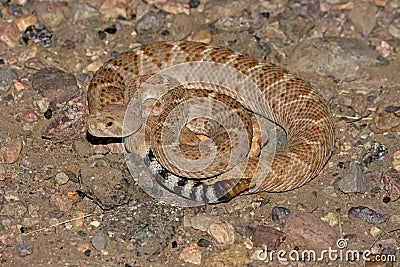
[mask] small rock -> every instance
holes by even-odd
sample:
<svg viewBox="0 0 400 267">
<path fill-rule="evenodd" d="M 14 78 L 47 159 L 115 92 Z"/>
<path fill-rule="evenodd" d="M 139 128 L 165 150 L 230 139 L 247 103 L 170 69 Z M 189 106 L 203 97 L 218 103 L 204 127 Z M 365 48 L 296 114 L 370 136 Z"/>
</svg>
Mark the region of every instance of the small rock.
<svg viewBox="0 0 400 267">
<path fill-rule="evenodd" d="M 53 28 L 57 27 L 63 23 L 65 19 L 65 15 L 64 17 L 65 12 L 70 12 L 70 11 L 67 6 L 59 2 L 54 3 L 42 2 L 38 2 L 40 3 L 36 3 L 35 8 L 36 13 L 38 17 L 39 22 L 43 24 Z"/>
<path fill-rule="evenodd" d="M 375 237 L 376 237 L 380 234 L 382 230 L 378 227 L 377 226 L 373 226 L 370 231 L 371 235 Z"/>
<path fill-rule="evenodd" d="M 19 139 L 15 140 L 10 142 L 10 143 L 3 145 L 0 149 L 0 162 L 2 163 L 6 163 L 11 164 L 17 161 L 23 147 L 23 141 Z"/>
<path fill-rule="evenodd" d="M 203 231 L 207 231 L 209 227 L 212 223 L 218 223 L 220 219 L 216 219 L 215 216 L 209 216 L 202 214 L 198 214 L 190 218 L 186 219 L 186 216 L 185 219 L 185 226 L 190 226 L 195 229 Z"/>
<path fill-rule="evenodd" d="M 364 144 L 364 146 L 367 151 L 368 152 L 364 155 L 362 160 L 365 165 L 367 165 L 371 163 L 373 161 L 382 157 L 389 152 L 387 146 L 384 145 L 374 141 L 372 142 L 368 142 Z"/>
<path fill-rule="evenodd" d="M 152 12 L 148 12 L 136 22 L 135 26 L 135 30 L 136 30 L 138 34 L 146 34 L 155 33 L 159 31 L 163 26 L 165 22 L 165 16 L 163 12 L 156 12 L 158 13 Z"/>
<path fill-rule="evenodd" d="M 206 43 L 207 44 L 211 43 L 212 37 L 212 35 L 210 31 L 202 29 L 193 34 L 193 36 L 191 37 L 193 41 L 198 42 Z"/>
<path fill-rule="evenodd" d="M 187 15 L 182 13 L 176 15 L 169 30 L 171 34 L 174 38 L 176 40 L 182 40 L 188 36 L 192 31 L 192 19 Z"/>
<path fill-rule="evenodd" d="M 91 240 L 91 243 L 96 250 L 100 251 L 105 249 L 106 245 L 106 237 L 103 231 L 100 231 L 95 233 Z"/>
<path fill-rule="evenodd" d="M 10 217 L 17 218 L 15 219 L 21 218 L 26 214 L 27 210 L 27 208 L 20 202 L 12 202 L 4 204 L 0 212 L 0 215 Z"/>
<path fill-rule="evenodd" d="M 201 247 L 206 247 L 210 246 L 211 242 L 208 240 L 204 238 L 200 238 L 198 242 L 197 243 L 198 246 Z"/>
<path fill-rule="evenodd" d="M 43 114 L 44 113 L 49 109 L 50 105 L 50 103 L 46 100 L 41 99 L 43 100 L 38 100 L 37 103 L 37 107 L 39 108 L 39 112 Z"/>
<path fill-rule="evenodd" d="M 365 206 L 359 206 L 357 207 L 352 207 L 348 212 L 348 217 L 352 219 L 357 218 L 365 222 L 372 224 L 380 224 L 386 222 L 387 219 L 381 214 Z"/>
<path fill-rule="evenodd" d="M 376 14 L 377 12 L 377 8 L 374 4 L 367 2 L 359 2 L 359 3 L 355 5 L 348 15 L 349 18 L 353 23 L 358 31 L 365 37 L 367 37 L 372 31 L 376 24 L 376 20 L 377 18 Z"/>
<path fill-rule="evenodd" d="M 365 193 L 367 189 L 367 181 L 363 171 L 360 165 L 353 161 L 348 168 L 344 174 L 343 177 L 337 184 L 340 190 L 344 193 Z"/>
<path fill-rule="evenodd" d="M 20 242 L 17 242 L 17 253 L 19 257 L 24 257 L 29 255 L 33 253 L 33 248 L 24 243 Z"/>
<path fill-rule="evenodd" d="M 206 18 L 212 21 L 227 16 L 237 16 L 238 14 L 242 14 L 248 6 L 248 2 L 246 1 L 241 0 L 237 1 L 223 0 L 218 0 L 220 1 L 208 1 L 206 4 L 204 13 L 205 13 Z"/>
<path fill-rule="evenodd" d="M 273 207 L 271 212 L 272 220 L 274 223 L 281 224 L 285 223 L 287 214 L 290 214 L 290 210 L 284 207 Z"/>
<path fill-rule="evenodd" d="M 50 196 L 50 200 L 54 206 L 55 205 L 60 211 L 68 211 L 72 209 L 73 204 L 70 200 L 67 195 L 63 194 L 53 194 Z"/>
<path fill-rule="evenodd" d="M 387 58 L 394 52 L 394 48 L 385 41 L 381 40 L 382 41 L 377 42 L 375 46 L 375 49 L 382 57 Z"/>
<path fill-rule="evenodd" d="M 189 4 L 186 3 L 178 0 L 167 0 L 169 1 L 165 1 L 165 3 L 161 3 L 157 5 L 160 9 L 168 13 L 175 14 L 175 15 L 180 14 L 190 15 L 190 9 Z M 155 0 L 154 2 L 160 2 L 159 0 Z M 152 1 L 148 1 L 149 3 L 150 5 Z"/>
<path fill-rule="evenodd" d="M 24 115 L 23 118 L 23 120 L 29 123 L 33 123 L 38 121 L 38 119 L 39 119 L 37 114 L 31 110 L 27 110 Z"/>
<path fill-rule="evenodd" d="M 361 66 L 368 66 L 378 64 L 379 60 L 377 58 L 378 54 L 373 50 L 371 48 L 366 41 L 354 38 L 347 38 L 325 37 L 323 38 L 318 38 L 308 39 L 300 43 L 293 50 L 286 63 L 294 71 L 310 73 L 316 73 L 323 76 L 332 76 L 341 80 L 351 79 L 356 78 Z M 330 62 L 330 64 L 325 64 L 326 62 Z"/>
<path fill-rule="evenodd" d="M 329 225 L 313 215 L 304 211 L 296 210 L 290 213 L 287 217 L 286 222 L 284 228 L 286 235 L 296 240 L 306 248 L 308 249 L 312 248 L 313 249 L 320 250 L 321 248 L 332 247 L 336 246 L 336 242 L 339 237 L 337 229 Z"/>
<path fill-rule="evenodd" d="M 326 216 L 322 217 L 321 220 L 326 222 L 332 227 L 337 226 L 339 222 L 338 216 L 334 213 L 333 212 L 329 212 Z"/>
<path fill-rule="evenodd" d="M 33 43 L 37 45 L 42 47 L 47 48 L 52 46 L 54 41 L 54 33 L 53 31 L 48 29 L 41 25 L 37 24 L 33 25 L 31 25 L 26 28 L 22 34 L 22 39 L 25 44 L 29 44 Z"/>
<path fill-rule="evenodd" d="M 64 142 L 70 142 L 74 140 L 84 139 L 86 136 L 86 121 L 89 114 L 88 107 L 87 108 L 85 97 L 80 93 L 70 99 L 64 107 L 58 112 L 57 116 L 54 121 L 53 120 L 42 135 L 53 140 Z"/>
<path fill-rule="evenodd" d="M 235 231 L 233 226 L 229 223 L 211 223 L 207 231 L 218 243 L 222 245 L 229 244 L 233 244 L 235 240 Z"/>
<path fill-rule="evenodd" d="M 180 259 L 187 263 L 198 265 L 200 265 L 202 257 L 201 252 L 199 248 L 196 244 L 192 243 L 189 244 L 189 245 L 184 248 L 179 256 Z"/>
<path fill-rule="evenodd" d="M 127 17 L 127 10 L 132 1 L 133 0 L 107 0 L 109 1 L 104 1 L 102 5 L 100 6 L 99 10 L 103 15 L 106 18 L 114 19 L 118 17 L 118 16 Z"/>
<path fill-rule="evenodd" d="M 388 187 L 389 197 L 390 195 L 390 201 L 395 201 L 400 198 L 400 171 L 397 170 L 393 168 L 391 168 L 384 174 L 383 179 L 384 184 Z"/>
<path fill-rule="evenodd" d="M 247 254 L 247 250 L 244 244 L 233 244 L 228 246 L 222 251 L 217 251 L 213 253 L 205 259 L 205 263 L 204 266 L 227 266 L 238 267 L 249 266 L 250 260 Z"/>
<path fill-rule="evenodd" d="M 16 26 L 17 26 L 20 32 L 24 31 L 28 26 L 33 25 L 37 23 L 37 19 L 35 16 L 31 15 L 24 15 L 26 16 L 22 16 L 15 19 Z"/>
<path fill-rule="evenodd" d="M 353 243 L 357 241 L 357 235 L 355 234 L 346 234 L 342 237 L 349 243 Z"/>
<path fill-rule="evenodd" d="M 251 25 L 249 20 L 242 17 L 231 16 L 227 16 L 221 18 L 217 20 L 215 24 L 215 28 L 221 31 L 228 32 L 246 31 L 250 29 Z"/>
<path fill-rule="evenodd" d="M 396 18 L 389 26 L 388 30 L 389 34 L 398 39 L 400 39 L 400 18 Z"/>
<path fill-rule="evenodd" d="M 89 224 L 95 227 L 99 227 L 101 223 L 100 222 L 96 220 L 97 221 L 93 221 Z"/>
<path fill-rule="evenodd" d="M 92 151 L 90 143 L 85 140 L 86 141 L 80 140 L 75 140 L 73 144 L 73 148 L 74 152 L 78 154 L 79 156 L 84 157 L 92 155 Z"/>
<path fill-rule="evenodd" d="M 400 150 L 393 152 L 393 163 L 392 161 L 393 168 L 399 172 L 400 172 Z"/>
<path fill-rule="evenodd" d="M 13 83 L 14 80 L 18 78 L 18 74 L 15 72 L 9 69 L 0 69 L 0 93 L 8 91 L 11 87 Z"/>
<path fill-rule="evenodd" d="M 73 7 L 72 16 L 74 24 L 79 21 L 83 21 L 91 19 L 96 17 L 100 15 L 100 12 L 95 8 L 85 3 L 71 3 L 72 7 Z"/>
<path fill-rule="evenodd" d="M 77 93 L 78 89 L 77 83 L 74 75 L 60 70 L 55 68 L 45 68 L 33 74 L 32 81 L 32 87 L 37 90 L 45 97 L 51 102 L 57 103 L 61 103 L 66 101 L 72 97 L 73 95 Z"/>
<path fill-rule="evenodd" d="M 286 18 L 280 18 L 279 20 L 279 24 L 280 28 L 292 41 L 297 42 L 301 40 L 301 38 L 307 35 L 313 29 L 314 25 L 313 21 L 310 18 L 296 14 L 290 17 Z"/>
<path fill-rule="evenodd" d="M 69 180 L 69 179 L 68 175 L 63 172 L 59 172 L 61 173 L 57 173 L 54 180 L 54 184 L 57 186 L 63 185 L 67 183 Z"/>
<path fill-rule="evenodd" d="M 257 247 L 260 247 L 268 251 L 275 250 L 279 247 L 282 242 L 286 239 L 286 237 L 284 233 L 274 228 L 266 226 L 261 225 L 256 227 L 255 231 L 252 238 L 253 245 Z"/>
</svg>

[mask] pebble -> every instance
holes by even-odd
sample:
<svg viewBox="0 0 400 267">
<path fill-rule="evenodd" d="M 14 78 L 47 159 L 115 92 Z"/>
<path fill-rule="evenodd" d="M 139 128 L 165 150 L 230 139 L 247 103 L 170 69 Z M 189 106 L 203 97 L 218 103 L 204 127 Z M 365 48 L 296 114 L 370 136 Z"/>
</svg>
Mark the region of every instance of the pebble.
<svg viewBox="0 0 400 267">
<path fill-rule="evenodd" d="M 264 249 L 269 251 L 274 250 L 276 250 L 280 245 L 286 238 L 285 234 L 282 232 L 274 228 L 267 226 L 261 225 L 256 227 L 255 231 L 252 238 L 253 245 L 256 247 L 260 247 Z"/>
<path fill-rule="evenodd" d="M 184 226 L 190 226 L 194 229 L 204 231 L 204 232 L 208 230 L 209 226 L 213 223 L 220 223 L 219 218 L 214 216 L 210 216 L 203 214 L 199 213 L 194 216 L 190 218 L 190 217 L 185 216 L 184 222 Z"/>
<path fill-rule="evenodd" d="M 365 165 L 367 165 L 374 161 L 374 160 L 378 159 L 382 157 L 386 154 L 388 153 L 388 147 L 383 144 L 377 143 L 379 142 L 371 141 L 373 142 L 368 142 L 364 144 L 364 148 L 368 151 L 367 152 L 363 157 L 362 160 Z"/>
<path fill-rule="evenodd" d="M 370 231 L 370 233 L 373 237 L 377 237 L 381 232 L 382 231 L 379 227 L 375 226 L 373 226 Z"/>
<path fill-rule="evenodd" d="M 106 245 L 106 237 L 103 231 L 100 231 L 95 233 L 91 240 L 91 243 L 96 250 L 100 251 L 105 249 Z"/>
<path fill-rule="evenodd" d="M 33 253 L 33 248 L 30 246 L 26 244 L 21 242 L 17 242 L 17 253 L 19 257 L 24 257 L 29 255 Z"/>
<path fill-rule="evenodd" d="M 238 267 L 249 266 L 250 260 L 247 254 L 248 252 L 244 244 L 233 244 L 228 246 L 222 251 L 216 251 L 210 255 L 206 259 L 205 257 L 205 262 L 204 266 L 227 266 Z"/>
<path fill-rule="evenodd" d="M 377 17 L 376 15 L 377 11 L 377 7 L 372 3 L 366 2 L 359 2 L 358 4 L 354 5 L 354 8 L 349 12 L 348 17 L 352 22 L 355 26 L 358 31 L 365 37 L 367 37 L 372 31 L 376 24 Z"/>
<path fill-rule="evenodd" d="M 224 222 L 226 223 L 213 223 L 208 227 L 207 232 L 209 234 L 216 240 L 218 244 L 223 245 L 229 244 L 233 244 L 235 240 L 235 231 L 233 225 L 229 223 Z"/>
<path fill-rule="evenodd" d="M 344 193 L 363 193 L 367 191 L 367 181 L 364 173 L 360 165 L 358 164 L 354 161 L 352 161 L 347 169 L 343 175 L 343 177 L 337 184 L 340 190 Z"/>
<path fill-rule="evenodd" d="M 22 203 L 18 201 L 19 202 L 13 202 L 7 203 L 3 205 L 1 210 L 0 213 L 1 216 L 11 217 L 16 219 L 20 219 L 21 218 L 26 214 L 27 210 L 27 209 Z"/>
<path fill-rule="evenodd" d="M 396 18 L 389 26 L 388 30 L 389 34 L 398 39 L 400 39 L 400 18 Z"/>
<path fill-rule="evenodd" d="M 35 73 L 32 78 L 32 87 L 40 92 L 43 96 L 47 98 L 49 102 L 62 103 L 68 100 L 77 93 L 78 89 L 77 83 L 74 75 L 55 68 L 44 68 Z"/>
<path fill-rule="evenodd" d="M 250 21 L 247 19 L 243 17 L 230 16 L 226 16 L 219 19 L 215 22 L 215 28 L 221 31 L 228 32 L 246 31 L 250 29 L 251 25 Z"/>
<path fill-rule="evenodd" d="M 212 39 L 212 35 L 210 31 L 202 29 L 196 32 L 192 35 L 191 40 L 195 41 L 196 42 L 200 42 L 208 44 L 210 44 Z"/>
<path fill-rule="evenodd" d="M 12 70 L 8 69 L 0 69 L 0 93 L 8 91 L 11 87 L 15 79 L 18 79 L 18 74 Z"/>
<path fill-rule="evenodd" d="M 321 220 L 326 222 L 332 227 L 337 226 L 339 224 L 339 220 L 337 215 L 335 213 L 331 212 L 329 212 L 326 216 L 322 217 Z"/>
<path fill-rule="evenodd" d="M 22 40 L 23 40 L 25 44 L 30 44 L 32 43 L 42 47 L 47 48 L 52 46 L 54 41 L 54 33 L 53 31 L 48 29 L 41 25 L 37 24 L 33 25 L 31 25 L 26 28 L 22 34 Z"/>
<path fill-rule="evenodd" d="M 78 3 L 74 2 L 70 4 L 73 8 L 72 15 L 73 13 L 73 20 L 74 24 L 79 21 L 83 21 L 91 19 L 96 17 L 100 15 L 100 12 L 95 8 L 85 3 Z"/>
<path fill-rule="evenodd" d="M 10 142 L 1 146 L 0 151 L 0 162 L 3 163 L 11 164 L 17 161 L 22 150 L 23 146 L 23 142 L 21 139 L 17 139 Z"/>
<path fill-rule="evenodd" d="M 86 98 L 80 93 L 79 95 L 73 96 L 61 110 L 57 113 L 57 117 L 51 122 L 42 135 L 55 141 L 66 142 L 70 142 L 75 140 L 84 139 L 86 136 L 86 120 L 88 116 L 89 112 L 86 103 Z"/>
<path fill-rule="evenodd" d="M 286 216 L 290 214 L 290 210 L 284 207 L 273 207 L 272 210 L 271 214 L 272 220 L 274 223 L 281 224 L 285 223 L 286 219 Z"/>
<path fill-rule="evenodd" d="M 318 38 L 308 39 L 300 43 L 296 46 L 288 57 L 286 64 L 290 66 L 293 71 L 311 73 L 315 73 L 324 76 L 331 76 L 341 80 L 356 78 L 361 66 L 368 66 L 379 63 L 378 55 L 368 44 L 368 42 L 354 38 L 347 38 L 325 37 L 323 38 Z M 326 62 L 330 62 L 330 64 L 326 64 Z"/>
<path fill-rule="evenodd" d="M 284 226 L 284 231 L 288 237 L 289 235 L 304 247 L 308 249 L 314 249 L 318 250 L 322 248 L 333 247 L 336 245 L 336 241 L 339 237 L 337 229 L 328 225 L 328 224 L 312 214 L 304 211 L 299 210 L 295 210 L 290 213 L 287 217 L 286 222 Z"/>
<path fill-rule="evenodd" d="M 24 121 L 29 123 L 33 123 L 38 121 L 39 117 L 38 116 L 35 112 L 31 110 L 27 110 L 24 115 L 23 118 Z"/>
<path fill-rule="evenodd" d="M 138 34 L 149 34 L 158 32 L 164 25 L 165 21 L 165 17 L 164 13 L 160 12 L 147 12 L 144 16 L 137 21 L 135 25 L 135 29 Z"/>
<path fill-rule="evenodd" d="M 105 19 L 109 18 L 110 19 L 114 19 L 120 16 L 124 17 L 128 17 L 126 12 L 128 8 L 132 1 L 133 0 L 107 0 L 109 1 L 104 1 L 102 5 L 100 6 L 99 11 L 103 14 L 104 18 Z"/>
<path fill-rule="evenodd" d="M 357 240 L 357 235 L 355 234 L 349 233 L 351 234 L 345 234 L 343 237 L 344 239 L 348 241 L 348 243 L 355 243 Z"/>
<path fill-rule="evenodd" d="M 66 184 L 69 180 L 69 176 L 63 172 L 60 172 L 56 174 L 54 181 L 54 185 L 59 186 Z"/>
<path fill-rule="evenodd" d="M 46 100 L 40 99 L 42 100 L 38 100 L 37 103 L 36 102 L 38 109 L 39 107 L 39 112 L 43 114 L 49 109 L 50 105 L 50 103 Z"/>
<path fill-rule="evenodd" d="M 393 153 L 393 160 L 392 164 L 393 168 L 399 172 L 400 172 L 400 150 L 398 150 Z"/>
<path fill-rule="evenodd" d="M 54 218 L 60 219 L 64 214 L 65 213 L 59 210 L 54 210 L 48 213 L 49 217 Z"/>
<path fill-rule="evenodd" d="M 63 15 L 70 12 L 68 5 L 63 5 L 62 3 L 58 2 L 53 3 L 45 2 L 38 2 L 40 3 L 36 3 L 35 8 L 36 13 L 38 17 L 39 22 L 52 28 L 53 28 L 60 26 L 65 20 L 65 16 Z"/>
<path fill-rule="evenodd" d="M 98 227 L 102 224 L 100 222 L 96 220 L 97 221 L 93 221 L 89 224 L 95 227 Z"/>
<path fill-rule="evenodd" d="M 57 207 L 60 211 L 68 211 L 72 209 L 73 205 L 73 204 L 70 200 L 66 194 L 52 194 L 50 197 L 50 199 L 51 203 Z"/>
<path fill-rule="evenodd" d="M 365 206 L 356 206 L 358 207 L 353 207 L 349 209 L 348 213 L 348 217 L 351 219 L 357 218 L 365 222 L 372 224 L 380 224 L 386 222 L 387 220 L 383 215 Z"/>
<path fill-rule="evenodd" d="M 306 35 L 308 35 L 311 30 L 313 29 L 314 25 L 313 21 L 310 18 L 296 14 L 290 17 L 286 18 L 280 18 L 279 20 L 279 24 L 280 28 L 286 36 L 290 39 L 295 42 L 297 42 Z"/>
<path fill-rule="evenodd" d="M 211 243 L 210 241 L 204 238 L 200 238 L 198 242 L 197 243 L 198 246 L 201 247 L 209 247 Z"/>
<path fill-rule="evenodd" d="M 33 25 L 37 23 L 37 18 L 33 15 L 26 15 L 15 19 L 15 23 L 18 28 L 20 32 L 24 31 L 28 26 Z"/>
<path fill-rule="evenodd" d="M 199 248 L 196 244 L 192 243 L 190 243 L 184 248 L 182 250 L 181 254 L 179 255 L 179 259 L 183 260 L 184 262 L 192 264 L 199 265 L 201 264 L 202 256 L 201 252 Z"/>
<path fill-rule="evenodd" d="M 187 15 L 183 13 L 182 13 L 175 16 L 171 26 L 169 29 L 170 33 L 174 38 L 174 40 L 182 40 L 188 36 L 192 31 L 192 19 Z"/>
<path fill-rule="evenodd" d="M 388 188 L 389 195 L 390 197 L 390 201 L 395 201 L 400 198 L 400 171 L 397 170 L 393 168 L 390 168 L 383 176 L 383 182 Z"/>
</svg>

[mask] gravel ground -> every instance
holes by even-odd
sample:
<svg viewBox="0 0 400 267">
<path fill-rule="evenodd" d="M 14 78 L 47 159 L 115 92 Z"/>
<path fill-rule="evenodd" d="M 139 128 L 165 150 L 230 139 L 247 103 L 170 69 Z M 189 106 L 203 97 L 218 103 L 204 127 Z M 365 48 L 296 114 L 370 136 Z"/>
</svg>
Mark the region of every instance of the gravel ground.
<svg viewBox="0 0 400 267">
<path fill-rule="evenodd" d="M 46 1 L 0 0 L 0 263 L 9 266 L 282 266 L 275 251 L 282 250 L 292 266 L 400 266 L 394 261 L 399 249 L 400 207 L 398 201 L 400 193 L 400 0 L 368 0 L 362 1 L 330 0 L 172 0 Z M 138 162 L 137 173 L 129 174 L 119 140 L 109 140 L 103 144 L 86 133 L 85 121 L 88 115 L 85 96 L 88 84 L 96 70 L 111 58 L 143 42 L 191 40 L 229 47 L 240 52 L 281 65 L 311 81 L 324 96 L 335 115 L 336 145 L 333 156 L 318 177 L 306 185 L 294 191 L 276 194 L 263 193 L 235 198 L 228 203 L 190 208 L 173 207 L 157 202 L 136 185 L 134 178 L 147 170 Z M 318 260 L 303 251 L 312 250 L 318 253 L 329 248 L 340 251 Z M 339 257 L 340 252 L 355 251 L 358 258 Z"/>
</svg>

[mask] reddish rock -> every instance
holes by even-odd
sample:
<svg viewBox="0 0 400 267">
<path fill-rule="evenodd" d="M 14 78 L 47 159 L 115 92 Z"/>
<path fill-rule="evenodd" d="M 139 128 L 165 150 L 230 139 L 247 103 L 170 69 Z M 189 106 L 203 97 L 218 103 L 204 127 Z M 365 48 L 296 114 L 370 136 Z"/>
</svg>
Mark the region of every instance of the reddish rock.
<svg viewBox="0 0 400 267">
<path fill-rule="evenodd" d="M 257 227 L 254 234 L 252 238 L 253 245 L 256 247 L 267 248 L 268 251 L 275 250 L 276 250 L 285 239 L 286 237 L 284 233 L 274 228 L 268 226 L 264 226 L 262 225 Z"/>
<path fill-rule="evenodd" d="M 286 219 L 286 223 L 284 227 L 284 230 L 287 235 L 288 239 L 289 238 L 297 243 L 297 245 L 302 245 L 304 249 L 314 249 L 316 250 L 332 248 L 336 248 L 336 243 L 339 238 L 339 233 L 337 229 L 333 227 L 329 226 L 329 224 L 321 220 L 317 217 L 311 214 L 304 211 L 297 210 L 291 212 Z"/>
</svg>

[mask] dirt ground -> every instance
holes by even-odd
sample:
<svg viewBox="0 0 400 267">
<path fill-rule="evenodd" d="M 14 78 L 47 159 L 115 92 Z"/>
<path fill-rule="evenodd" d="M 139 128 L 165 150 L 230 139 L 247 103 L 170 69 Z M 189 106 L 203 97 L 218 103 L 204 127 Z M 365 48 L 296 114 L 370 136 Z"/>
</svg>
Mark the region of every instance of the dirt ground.
<svg viewBox="0 0 400 267">
<path fill-rule="evenodd" d="M 347 1 L 343 0 L 266 0 L 178 0 L 42 1 L 16 0 L 0 2 L 0 263 L 5 266 L 308 266 L 397 266 L 400 234 L 400 85 L 400 2 L 396 0 Z M 281 65 L 312 82 L 324 96 L 334 115 L 336 141 L 333 155 L 321 173 L 311 182 L 296 190 L 282 193 L 267 193 L 238 197 L 227 203 L 189 208 L 174 207 L 157 202 L 136 185 L 135 176 L 145 175 L 146 168 L 139 163 L 135 173 L 129 173 L 118 139 L 104 142 L 86 134 L 85 121 L 88 115 L 85 97 L 88 85 L 95 71 L 111 58 L 141 43 L 185 40 L 204 42 L 229 47 L 240 52 Z M 275 253 L 273 259 L 263 259 L 266 247 L 275 251 L 282 250 L 293 256 L 305 250 L 325 250 L 356 251 L 360 259 L 301 257 L 297 260 L 279 261 Z"/>
</svg>

